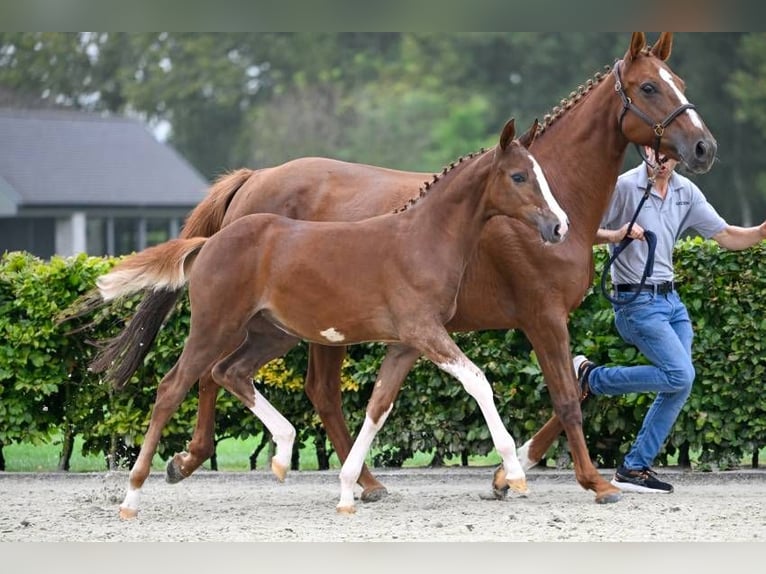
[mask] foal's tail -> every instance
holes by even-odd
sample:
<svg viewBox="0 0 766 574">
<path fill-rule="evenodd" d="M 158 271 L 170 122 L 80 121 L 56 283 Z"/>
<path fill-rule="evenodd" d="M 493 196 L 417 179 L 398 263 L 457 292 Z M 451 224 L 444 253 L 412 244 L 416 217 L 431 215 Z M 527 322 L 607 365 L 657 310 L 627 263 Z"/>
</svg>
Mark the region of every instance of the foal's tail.
<svg viewBox="0 0 766 574">
<path fill-rule="evenodd" d="M 133 316 L 120 333 L 113 338 L 100 343 L 100 350 L 89 366 L 90 370 L 97 373 L 105 373 L 105 378 L 111 382 L 115 388 L 123 388 L 140 365 L 151 347 L 165 319 L 169 316 L 182 292 L 184 284 L 177 275 L 175 280 L 166 280 L 162 283 L 151 283 L 151 288 L 146 291 Z M 240 169 L 224 175 L 215 182 L 204 199 L 189 215 L 179 237 L 183 239 L 196 237 L 201 238 L 209 237 L 221 229 L 225 214 L 234 196 L 253 174 L 254 170 Z M 73 317 L 88 313 L 105 304 L 102 291 L 95 295 L 86 296 L 84 305 Z M 138 287 L 134 292 L 145 287 Z"/>
<path fill-rule="evenodd" d="M 107 302 L 131 295 L 142 290 L 159 290 L 180 291 L 185 285 L 196 254 L 207 241 L 207 237 L 196 237 L 189 239 L 174 239 L 159 245 L 148 248 L 125 259 L 117 265 L 108 273 L 97 278 L 96 284 L 103 300 Z"/>
</svg>

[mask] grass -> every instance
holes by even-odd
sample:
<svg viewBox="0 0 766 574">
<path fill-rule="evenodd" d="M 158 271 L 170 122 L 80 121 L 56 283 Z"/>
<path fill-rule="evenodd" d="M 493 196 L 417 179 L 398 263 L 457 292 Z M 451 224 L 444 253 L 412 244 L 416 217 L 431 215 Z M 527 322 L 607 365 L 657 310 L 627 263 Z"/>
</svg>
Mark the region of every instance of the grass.
<svg viewBox="0 0 766 574">
<path fill-rule="evenodd" d="M 56 472 L 61 444 L 54 441 L 50 444 L 42 445 L 19 444 L 7 445 L 2 449 L 6 462 L 6 472 Z M 224 471 L 249 471 L 249 457 L 261 440 L 259 436 L 244 440 L 226 439 L 220 442 L 217 449 L 218 469 Z M 101 456 L 85 456 L 81 454 L 82 440 L 78 438 L 75 442 L 75 450 L 70 462 L 70 472 L 98 472 L 106 470 L 106 464 Z M 300 470 L 316 470 L 318 466 L 313 443 L 308 443 L 300 452 Z M 469 466 L 493 466 L 500 463 L 500 457 L 493 451 L 485 456 L 469 456 Z M 414 468 L 427 467 L 431 460 L 431 453 L 416 453 L 413 457 L 404 462 L 403 467 Z M 256 465 L 257 469 L 269 469 L 269 456 L 268 449 L 264 448 L 259 455 Z M 164 471 L 166 461 L 155 455 L 151 469 Z M 334 452 L 330 459 L 330 469 L 340 469 L 340 461 Z M 445 460 L 445 466 L 460 465 L 459 456 Z M 745 456 L 741 462 L 742 468 L 749 468 L 751 463 L 750 456 Z M 766 448 L 759 450 L 759 460 L 766 461 Z M 677 460 L 672 457 L 667 462 L 671 465 L 677 464 Z M 209 469 L 210 465 L 208 460 L 202 468 Z M 697 457 L 692 456 L 693 463 Z M 371 456 L 367 460 L 369 465 Z"/>
<path fill-rule="evenodd" d="M 4 446 L 3 451 L 6 463 L 6 472 L 56 472 L 61 447 L 60 442 L 55 441 L 43 445 L 15 444 Z M 260 437 L 253 437 L 245 440 L 233 439 L 225 439 L 218 444 L 217 451 L 218 469 L 224 471 L 249 471 L 249 457 L 260 442 Z M 73 454 L 70 461 L 70 472 L 98 472 L 106 470 L 106 464 L 102 456 L 85 456 L 81 454 L 82 440 L 77 437 Z M 308 443 L 300 452 L 300 469 L 305 470 L 316 470 L 318 466 L 313 443 Z M 469 464 L 480 466 L 498 465 L 501 459 L 493 452 L 486 456 L 469 457 Z M 430 463 L 431 453 L 416 453 L 416 455 L 404 462 L 403 467 L 425 467 Z M 269 469 L 269 456 L 268 449 L 264 448 L 259 455 L 256 465 L 258 469 Z M 166 461 L 155 455 L 152 466 L 152 470 L 164 470 Z M 333 453 L 330 458 L 330 468 L 339 470 L 341 465 L 337 455 Z M 445 461 L 446 465 L 457 465 L 461 462 L 458 457 Z M 209 469 L 211 465 L 207 461 L 202 468 Z"/>
</svg>

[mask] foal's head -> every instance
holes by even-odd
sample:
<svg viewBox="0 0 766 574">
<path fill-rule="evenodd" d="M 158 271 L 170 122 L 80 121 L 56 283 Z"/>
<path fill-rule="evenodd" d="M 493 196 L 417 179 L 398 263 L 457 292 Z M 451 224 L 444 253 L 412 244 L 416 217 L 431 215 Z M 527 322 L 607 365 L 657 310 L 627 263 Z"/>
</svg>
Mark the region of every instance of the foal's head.
<svg viewBox="0 0 766 574">
<path fill-rule="evenodd" d="M 501 214 L 517 218 L 531 226 L 538 228 L 544 240 L 551 243 L 556 243 L 564 239 L 568 229 L 567 216 L 555 200 L 541 167 L 527 149 L 534 139 L 538 126 L 537 119 L 533 124 L 519 139 L 515 139 L 515 123 L 512 118 L 505 126 L 495 149 L 490 175 L 487 181 L 487 195 L 490 207 Z"/>
<path fill-rule="evenodd" d="M 672 33 L 662 33 L 653 46 L 647 47 L 645 34 L 633 33 L 630 46 L 622 60 L 617 61 L 613 68 L 616 83 L 615 90 L 622 99 L 623 107 L 618 120 L 620 128 L 626 139 L 639 145 L 658 146 L 662 153 L 678 161 L 693 173 L 702 173 L 711 169 L 717 150 L 717 143 L 700 116 L 684 95 L 685 83 L 665 63 L 671 53 Z"/>
</svg>

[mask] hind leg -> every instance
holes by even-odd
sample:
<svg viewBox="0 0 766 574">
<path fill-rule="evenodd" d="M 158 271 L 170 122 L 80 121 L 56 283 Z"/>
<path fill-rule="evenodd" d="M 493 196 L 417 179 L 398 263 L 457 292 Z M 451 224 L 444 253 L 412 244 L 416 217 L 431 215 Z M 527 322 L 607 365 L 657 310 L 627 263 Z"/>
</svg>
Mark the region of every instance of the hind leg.
<svg viewBox="0 0 766 574">
<path fill-rule="evenodd" d="M 280 481 L 284 480 L 289 467 L 296 433 L 292 424 L 257 391 L 253 382 L 254 373 L 269 360 L 283 355 L 297 344 L 297 339 L 273 328 L 270 337 L 264 339 L 262 330 L 265 323 L 259 320 L 254 320 L 248 330 L 248 334 L 244 342 L 233 352 L 215 364 L 211 372 L 214 381 L 232 393 L 261 420 L 272 436 L 276 444 L 276 453 L 272 460 L 272 471 Z M 262 346 L 267 342 L 266 348 Z"/>
<path fill-rule="evenodd" d="M 166 480 L 170 483 L 176 483 L 188 477 L 213 454 L 215 446 L 214 436 L 215 430 L 215 404 L 220 386 L 209 371 L 200 379 L 198 415 L 194 432 L 188 447 L 188 452 L 176 453 L 166 466 Z M 298 340 L 286 334 L 262 319 L 253 319 L 250 324 L 246 341 L 236 351 L 243 364 L 234 370 L 230 376 L 237 378 L 236 372 L 249 369 L 248 379 L 250 386 L 254 373 L 271 360 L 284 355 L 297 344 Z M 246 398 L 244 403 L 250 410 L 252 403 Z M 239 393 L 243 396 L 250 392 L 243 388 Z M 239 386 L 232 382 L 233 387 Z M 241 396 L 234 393 L 241 400 Z"/>
<path fill-rule="evenodd" d="M 333 347 L 311 344 L 309 348 L 309 361 L 305 384 L 305 391 L 319 416 L 330 440 L 341 462 L 345 462 L 352 447 L 352 439 L 342 411 L 340 373 L 346 352 L 344 346 Z M 363 464 L 358 482 L 363 489 L 361 499 L 365 502 L 376 502 L 388 494 L 386 488 L 372 475 L 367 466 Z"/>
<path fill-rule="evenodd" d="M 221 349 L 227 346 L 221 338 L 215 339 L 215 333 L 200 337 L 194 334 L 201 331 L 193 327 L 180 358 L 159 385 L 148 428 L 137 459 L 130 472 L 128 489 L 124 500 L 120 507 L 120 517 L 125 519 L 134 518 L 138 511 L 140 490 L 150 472 L 151 462 L 161 438 L 162 431 L 168 421 L 178 408 L 193 384 L 217 357 Z"/>
<path fill-rule="evenodd" d="M 215 383 L 209 371 L 199 380 L 199 391 L 198 414 L 196 425 L 192 438 L 185 452 L 176 453 L 168 462 L 166 468 L 166 482 L 174 484 L 188 477 L 208 459 L 212 456 L 215 448 L 214 434 L 215 430 L 215 404 L 220 387 Z"/>
</svg>

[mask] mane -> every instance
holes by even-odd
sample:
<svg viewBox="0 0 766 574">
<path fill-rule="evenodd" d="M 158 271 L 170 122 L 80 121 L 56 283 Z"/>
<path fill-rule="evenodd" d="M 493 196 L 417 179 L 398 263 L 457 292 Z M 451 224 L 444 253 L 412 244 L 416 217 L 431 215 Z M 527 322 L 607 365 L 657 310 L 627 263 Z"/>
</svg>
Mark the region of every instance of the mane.
<svg viewBox="0 0 766 574">
<path fill-rule="evenodd" d="M 440 173 L 434 174 L 431 180 L 425 182 L 419 189 L 419 194 L 406 202 L 402 207 L 396 209 L 391 213 L 400 213 L 407 210 L 416 204 L 431 191 L 434 186 L 441 181 L 458 166 L 462 165 L 469 160 L 477 158 L 481 156 L 489 150 L 482 148 L 477 152 L 472 152 L 466 155 L 460 157 L 443 168 Z"/>
<path fill-rule="evenodd" d="M 585 83 L 580 85 L 568 95 L 569 97 L 561 100 L 559 106 L 554 106 L 550 112 L 546 114 L 538 128 L 536 136 L 539 137 L 548 128 L 559 119 L 570 109 L 588 94 L 610 74 L 612 67 L 606 64 L 603 70 L 598 71 L 590 78 Z"/>
</svg>

